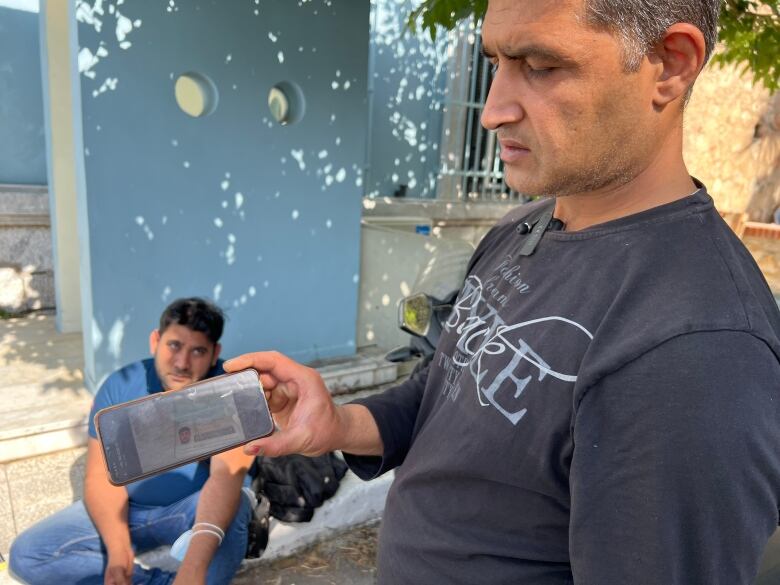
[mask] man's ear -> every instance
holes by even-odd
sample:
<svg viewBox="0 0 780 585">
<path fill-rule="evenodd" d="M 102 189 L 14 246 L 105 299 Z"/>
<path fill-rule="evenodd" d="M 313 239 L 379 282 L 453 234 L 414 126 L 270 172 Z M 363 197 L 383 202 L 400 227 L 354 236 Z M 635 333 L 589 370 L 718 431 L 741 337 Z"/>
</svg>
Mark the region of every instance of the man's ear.
<svg viewBox="0 0 780 585">
<path fill-rule="evenodd" d="M 212 367 L 216 365 L 218 359 L 221 351 L 221 345 L 220 343 L 216 343 L 214 349 L 214 353 L 211 365 Z"/>
<path fill-rule="evenodd" d="M 702 32 L 692 24 L 684 23 L 676 23 L 667 30 L 664 36 L 656 45 L 654 49 L 654 56 L 662 66 L 659 76 L 655 84 L 655 91 L 653 97 L 653 104 L 658 108 L 662 108 L 679 99 L 685 97 L 705 64 L 706 43 Z"/>
<path fill-rule="evenodd" d="M 150 334 L 149 338 L 149 342 L 150 354 L 155 355 L 159 343 L 160 337 L 159 330 L 155 329 Z"/>
</svg>

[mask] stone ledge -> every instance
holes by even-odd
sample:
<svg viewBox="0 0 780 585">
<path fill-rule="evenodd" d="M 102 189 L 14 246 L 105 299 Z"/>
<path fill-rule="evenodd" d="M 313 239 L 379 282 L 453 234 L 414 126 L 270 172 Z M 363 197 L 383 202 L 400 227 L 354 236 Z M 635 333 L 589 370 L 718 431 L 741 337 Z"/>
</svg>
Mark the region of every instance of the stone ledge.
<svg viewBox="0 0 780 585">
<path fill-rule="evenodd" d="M 442 224 L 454 226 L 461 224 L 466 225 L 491 225 L 501 218 L 512 209 L 521 204 L 520 202 L 467 201 L 452 201 L 432 199 L 400 199 L 388 197 L 363 198 L 363 218 L 371 222 L 383 218 L 428 218 L 436 224 Z"/>
<path fill-rule="evenodd" d="M 47 214 L 0 214 L 0 228 L 20 227 L 31 228 L 48 228 L 51 224 L 50 216 Z"/>
<path fill-rule="evenodd" d="M 49 195 L 47 186 L 14 185 L 0 184 L 0 216 L 28 216 L 32 215 L 43 216 L 48 216 L 50 211 L 49 206 Z"/>
<path fill-rule="evenodd" d="M 756 222 L 746 222 L 743 236 L 757 237 L 771 239 L 780 239 L 780 224 L 776 224 Z"/>
</svg>

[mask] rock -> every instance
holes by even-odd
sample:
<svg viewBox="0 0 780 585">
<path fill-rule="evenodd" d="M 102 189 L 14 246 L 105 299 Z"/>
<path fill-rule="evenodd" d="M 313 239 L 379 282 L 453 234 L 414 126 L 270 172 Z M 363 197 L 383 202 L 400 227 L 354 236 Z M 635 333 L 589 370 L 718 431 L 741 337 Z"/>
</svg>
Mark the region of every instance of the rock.
<svg viewBox="0 0 780 585">
<path fill-rule="evenodd" d="M 2 264 L 0 267 L 0 310 L 13 314 L 22 313 L 27 307 L 27 301 L 25 276 L 29 277 L 21 269 L 18 265 Z"/>
</svg>

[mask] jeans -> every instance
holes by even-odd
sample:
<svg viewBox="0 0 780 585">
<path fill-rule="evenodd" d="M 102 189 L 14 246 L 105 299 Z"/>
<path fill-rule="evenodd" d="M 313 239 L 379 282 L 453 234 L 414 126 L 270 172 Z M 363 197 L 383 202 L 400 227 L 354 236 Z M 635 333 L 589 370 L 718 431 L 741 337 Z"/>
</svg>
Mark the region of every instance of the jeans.
<svg viewBox="0 0 780 585">
<path fill-rule="evenodd" d="M 17 537 L 10 548 L 9 571 L 14 578 L 30 585 L 50 585 L 55 583 L 65 585 L 103 585 L 108 554 L 82 502 L 78 501 L 72 505 L 32 526 Z M 140 553 L 165 545 L 170 545 L 184 532 L 193 526 L 200 491 L 168 506 L 162 507 L 144 506 L 130 503 L 128 517 L 131 541 L 134 551 Z M 246 493 L 242 493 L 238 510 L 209 566 L 206 583 L 210 585 L 228 585 L 245 556 L 247 548 L 247 528 L 252 516 L 252 506 Z M 175 574 L 156 568 L 146 569 L 135 563 L 132 579 L 132 584 L 162 585 L 174 582 Z"/>
</svg>

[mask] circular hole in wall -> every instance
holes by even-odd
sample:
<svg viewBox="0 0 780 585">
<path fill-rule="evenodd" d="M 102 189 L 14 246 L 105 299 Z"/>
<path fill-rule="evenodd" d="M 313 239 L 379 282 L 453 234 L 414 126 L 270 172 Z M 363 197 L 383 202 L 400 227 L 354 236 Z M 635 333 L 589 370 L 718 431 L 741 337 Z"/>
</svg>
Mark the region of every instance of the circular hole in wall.
<svg viewBox="0 0 780 585">
<path fill-rule="evenodd" d="M 305 101 L 303 93 L 299 86 L 294 83 L 285 81 L 276 84 L 270 90 L 268 96 L 268 107 L 273 118 L 277 122 L 281 125 L 285 125 L 295 123 L 302 119 L 305 111 Z"/>
<path fill-rule="evenodd" d="M 181 110 L 192 117 L 202 117 L 210 114 L 216 109 L 218 100 L 218 93 L 215 84 L 207 77 L 199 73 L 189 72 L 181 75 L 176 79 L 175 86 L 175 95 L 176 101 Z"/>
</svg>

